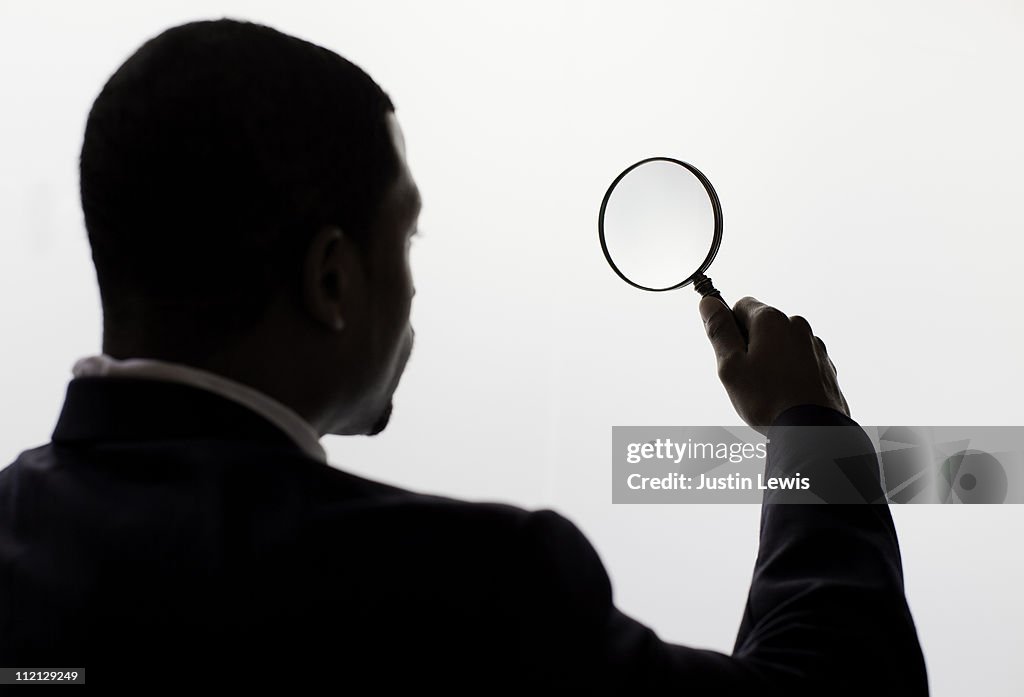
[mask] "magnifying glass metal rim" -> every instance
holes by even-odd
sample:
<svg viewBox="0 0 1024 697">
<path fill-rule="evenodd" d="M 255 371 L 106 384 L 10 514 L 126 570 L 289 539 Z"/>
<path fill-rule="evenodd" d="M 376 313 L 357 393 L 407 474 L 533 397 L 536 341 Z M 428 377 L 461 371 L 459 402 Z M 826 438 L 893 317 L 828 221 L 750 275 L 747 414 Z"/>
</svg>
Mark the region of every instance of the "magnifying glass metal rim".
<svg viewBox="0 0 1024 697">
<path fill-rule="evenodd" d="M 602 201 L 599 214 L 599 237 L 602 250 L 608 264 L 622 280 L 632 286 L 645 291 L 660 292 L 678 289 L 692 283 L 704 274 L 716 256 L 721 243 L 723 225 L 721 207 L 718 196 L 707 177 L 695 167 L 678 159 L 661 156 L 657 156 L 641 160 L 628 167 L 617 176 L 607 190 Z M 656 161 L 663 161 L 682 166 L 691 172 L 703 185 L 712 203 L 714 219 L 714 229 L 712 245 L 706 258 L 697 270 L 680 283 L 671 286 L 660 288 L 649 287 L 636 283 L 625 275 L 614 262 L 606 244 L 604 225 L 605 212 L 612 193 L 621 180 L 630 172 L 639 166 Z"/>
</svg>

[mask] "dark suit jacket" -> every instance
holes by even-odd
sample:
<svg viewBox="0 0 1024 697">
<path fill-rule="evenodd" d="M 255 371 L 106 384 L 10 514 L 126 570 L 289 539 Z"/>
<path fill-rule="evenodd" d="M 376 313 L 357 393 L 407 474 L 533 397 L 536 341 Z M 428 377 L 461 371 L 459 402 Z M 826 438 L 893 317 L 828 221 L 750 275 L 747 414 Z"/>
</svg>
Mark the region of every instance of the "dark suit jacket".
<svg viewBox="0 0 1024 697">
<path fill-rule="evenodd" d="M 85 667 L 87 685 L 204 685 L 207 681 L 322 684 L 337 694 L 416 694 L 434 687 L 445 693 L 563 692 L 569 694 L 927 694 L 924 664 L 904 595 L 897 537 L 886 505 L 763 505 L 760 550 L 733 655 L 663 643 L 653 631 L 615 609 L 607 573 L 591 545 L 573 524 L 555 512 L 418 494 L 355 476 L 308 458 L 276 427 L 251 410 L 210 392 L 175 383 L 113 377 L 72 379 L 51 443 L 24 452 L 0 474 L 0 667 Z M 871 448 L 864 432 L 846 417 L 821 407 L 792 408 L 779 422 L 841 426 L 838 447 Z M 769 451 L 769 469 L 797 469 L 825 456 L 776 430 Z"/>
</svg>

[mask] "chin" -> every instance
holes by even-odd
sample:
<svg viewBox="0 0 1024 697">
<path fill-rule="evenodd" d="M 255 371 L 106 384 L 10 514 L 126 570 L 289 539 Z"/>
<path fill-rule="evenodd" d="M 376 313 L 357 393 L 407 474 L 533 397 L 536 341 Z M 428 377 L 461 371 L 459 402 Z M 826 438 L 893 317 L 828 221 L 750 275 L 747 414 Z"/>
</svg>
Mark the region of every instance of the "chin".
<svg viewBox="0 0 1024 697">
<path fill-rule="evenodd" d="M 349 423 L 344 426 L 337 425 L 329 429 L 326 434 L 342 436 L 365 435 L 376 435 L 384 430 L 389 423 L 392 410 L 392 403 L 389 401 L 385 407 L 379 412 L 375 420 L 371 421 L 363 421 L 361 425 L 358 423 Z"/>
<path fill-rule="evenodd" d="M 393 403 L 389 401 L 387 405 L 381 413 L 376 421 L 366 434 L 371 436 L 376 435 L 383 431 L 387 426 L 390 420 L 393 406 Z"/>
</svg>

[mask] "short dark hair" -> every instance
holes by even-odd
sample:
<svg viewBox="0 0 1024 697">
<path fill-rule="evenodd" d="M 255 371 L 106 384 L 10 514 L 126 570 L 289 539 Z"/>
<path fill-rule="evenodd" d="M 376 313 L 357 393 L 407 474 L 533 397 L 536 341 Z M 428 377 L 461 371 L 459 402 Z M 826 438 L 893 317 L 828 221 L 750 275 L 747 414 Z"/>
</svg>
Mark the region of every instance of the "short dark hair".
<svg viewBox="0 0 1024 697">
<path fill-rule="evenodd" d="M 386 123 L 386 113 L 395 109 L 388 95 L 360 68 L 328 49 L 255 23 L 222 19 L 177 25 L 144 43 L 108 80 L 89 111 L 80 160 L 81 199 L 106 322 L 143 323 L 199 333 L 205 338 L 231 335 L 257 321 L 273 298 L 299 280 L 299 257 L 318 227 L 333 223 L 363 242 L 399 166 Z"/>
</svg>

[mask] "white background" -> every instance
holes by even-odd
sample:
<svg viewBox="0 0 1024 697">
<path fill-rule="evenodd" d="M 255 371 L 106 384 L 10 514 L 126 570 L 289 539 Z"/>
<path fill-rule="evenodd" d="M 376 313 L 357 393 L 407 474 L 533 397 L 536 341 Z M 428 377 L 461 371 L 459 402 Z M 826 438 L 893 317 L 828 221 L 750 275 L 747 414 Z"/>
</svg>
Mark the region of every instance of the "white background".
<svg viewBox="0 0 1024 697">
<path fill-rule="evenodd" d="M 1022 247 L 1024 6 L 1017 2 L 702 2 L 587 4 L 549 1 L 532 3 L 46 3 L 4 2 L 0 11 L 0 251 L 0 306 L 4 348 L 0 372 L 0 462 L 49 439 L 74 359 L 100 349 L 100 309 L 77 199 L 76 162 L 87 109 L 107 77 L 144 39 L 186 20 L 227 16 L 256 20 L 329 47 L 363 66 L 393 97 L 425 204 L 414 252 L 416 348 L 399 392 L 391 427 L 375 439 L 324 439 L 335 464 L 374 478 L 455 496 L 555 507 L 587 532 L 611 572 L 618 604 L 671 641 L 729 651 L 738 625 L 757 544 L 758 506 L 611 506 L 609 477 L 611 425 L 738 424 L 717 378 L 691 290 L 649 295 L 625 286 L 606 266 L 597 243 L 596 214 L 605 187 L 624 166 L 647 155 L 671 155 L 694 163 L 711 178 L 723 202 L 726 237 L 711 274 L 728 299 L 750 294 L 809 320 L 831 350 L 855 418 L 864 424 L 1023 424 L 1019 266 Z M 917 506 L 894 509 L 903 547 L 907 591 L 923 643 L 934 695 L 1018 695 L 1024 682 L 1023 508 Z"/>
</svg>

